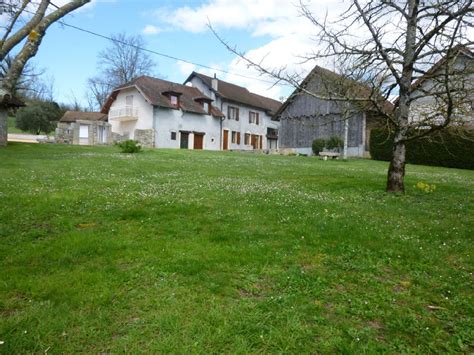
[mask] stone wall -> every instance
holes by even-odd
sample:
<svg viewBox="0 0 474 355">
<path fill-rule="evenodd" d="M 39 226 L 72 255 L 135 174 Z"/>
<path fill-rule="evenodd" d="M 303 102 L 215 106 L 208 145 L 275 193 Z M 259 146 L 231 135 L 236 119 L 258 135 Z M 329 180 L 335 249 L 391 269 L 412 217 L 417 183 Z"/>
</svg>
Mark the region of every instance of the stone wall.
<svg viewBox="0 0 474 355">
<path fill-rule="evenodd" d="M 154 130 L 152 129 L 136 129 L 134 133 L 134 137 L 136 141 L 140 142 L 140 143 L 143 147 L 150 148 L 154 147 Z"/>
<path fill-rule="evenodd" d="M 55 140 L 57 143 L 72 144 L 73 142 L 73 129 L 72 124 L 59 122 L 57 127 L 55 131 Z"/>
</svg>

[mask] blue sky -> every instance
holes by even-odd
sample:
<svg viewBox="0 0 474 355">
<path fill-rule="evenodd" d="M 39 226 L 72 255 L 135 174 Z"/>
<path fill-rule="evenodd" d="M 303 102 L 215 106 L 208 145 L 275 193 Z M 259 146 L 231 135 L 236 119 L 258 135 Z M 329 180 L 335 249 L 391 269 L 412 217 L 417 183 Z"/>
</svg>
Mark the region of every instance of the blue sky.
<svg viewBox="0 0 474 355">
<path fill-rule="evenodd" d="M 249 69 L 222 45 L 205 27 L 208 19 L 223 37 L 253 59 L 260 60 L 265 57 L 265 65 L 273 68 L 286 65 L 289 69 L 304 73 L 311 69 L 315 63 L 300 64 L 301 56 L 310 51 L 313 44 L 309 39 L 313 29 L 300 17 L 292 1 L 286 0 L 244 0 L 168 1 L 98 0 L 65 17 L 64 22 L 106 35 L 122 32 L 132 35 L 140 34 L 145 38 L 147 48 L 198 63 L 255 78 L 257 73 Z M 55 24 L 49 30 L 34 61 L 37 65 L 47 69 L 46 74 L 54 78 L 55 97 L 61 102 L 71 102 L 74 96 L 84 103 L 87 89 L 86 80 L 98 73 L 97 54 L 109 45 L 108 41 L 74 29 Z M 152 59 L 157 63 L 157 72 L 168 80 L 182 82 L 195 69 L 212 75 L 211 71 L 151 54 Z M 292 88 L 278 86 L 274 87 L 267 83 L 217 72 L 219 78 L 247 87 L 252 91 L 276 98 L 287 96 Z M 321 0 L 312 2 L 319 10 L 341 6 L 342 0 Z M 56 0 L 57 5 L 68 1 Z"/>
</svg>

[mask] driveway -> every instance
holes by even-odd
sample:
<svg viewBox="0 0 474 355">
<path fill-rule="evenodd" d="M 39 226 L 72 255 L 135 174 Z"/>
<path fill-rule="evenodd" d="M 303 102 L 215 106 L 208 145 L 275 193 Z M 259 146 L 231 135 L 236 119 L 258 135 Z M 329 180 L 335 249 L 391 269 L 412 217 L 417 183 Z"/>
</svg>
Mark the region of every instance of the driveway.
<svg viewBox="0 0 474 355">
<path fill-rule="evenodd" d="M 38 139 L 46 139 L 47 137 L 48 136 L 44 135 L 22 134 L 21 134 L 12 133 L 8 134 L 8 141 L 13 142 L 37 143 L 38 143 Z"/>
</svg>

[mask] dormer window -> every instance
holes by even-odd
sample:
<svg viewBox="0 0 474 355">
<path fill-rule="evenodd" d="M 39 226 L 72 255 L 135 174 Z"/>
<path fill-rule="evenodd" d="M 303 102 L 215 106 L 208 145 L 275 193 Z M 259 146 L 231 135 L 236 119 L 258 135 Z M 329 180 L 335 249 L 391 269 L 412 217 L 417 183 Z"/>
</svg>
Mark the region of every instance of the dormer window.
<svg viewBox="0 0 474 355">
<path fill-rule="evenodd" d="M 179 101 L 178 96 L 174 95 L 170 95 L 170 99 L 171 105 L 178 107 L 179 105 Z"/>
<path fill-rule="evenodd" d="M 166 96 L 169 99 L 170 103 L 170 107 L 171 106 L 174 108 L 180 108 L 180 97 L 182 94 L 182 93 L 174 91 L 169 90 L 161 93 Z"/>
<path fill-rule="evenodd" d="M 208 114 L 212 113 L 211 112 L 211 105 L 212 99 L 205 97 L 198 97 L 194 99 L 194 100 L 202 106 L 204 111 Z"/>
</svg>

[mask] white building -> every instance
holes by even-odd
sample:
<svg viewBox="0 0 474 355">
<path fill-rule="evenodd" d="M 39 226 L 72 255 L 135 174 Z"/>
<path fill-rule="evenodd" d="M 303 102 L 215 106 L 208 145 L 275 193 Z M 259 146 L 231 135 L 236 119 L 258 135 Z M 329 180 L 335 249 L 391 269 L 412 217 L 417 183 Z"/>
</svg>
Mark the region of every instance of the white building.
<svg viewBox="0 0 474 355">
<path fill-rule="evenodd" d="M 412 88 L 413 92 L 409 118 L 412 124 L 418 124 L 420 128 L 439 125 L 461 125 L 471 129 L 474 127 L 474 54 L 467 46 L 457 46 L 453 48 L 449 57 L 445 56 L 442 58 L 413 84 Z M 450 118 L 450 122 L 446 122 L 447 100 L 447 92 L 450 91 L 450 98 L 453 103 L 453 113 Z"/>
<path fill-rule="evenodd" d="M 280 122 L 273 119 L 273 115 L 277 112 L 281 105 L 281 102 L 256 94 L 252 93 L 243 87 L 199 73 L 194 72 L 186 79 L 185 84 L 198 88 L 202 93 L 212 98 L 214 104 L 220 111 L 224 113 L 225 117 L 222 123 L 222 131 L 221 146 L 223 150 L 244 150 L 261 149 L 265 150 L 278 148 L 278 133 Z"/>
<path fill-rule="evenodd" d="M 184 85 L 146 76 L 142 76 L 114 90 L 101 111 L 107 113 L 115 140 L 132 139 L 139 141 L 146 147 L 222 150 L 232 149 L 239 150 L 266 149 L 276 149 L 279 122 L 271 120 L 272 114 L 281 106 L 278 101 L 250 93 L 247 89 L 208 77 L 193 72 Z M 231 92 L 207 89 L 205 78 L 210 79 L 209 84 L 222 89 L 230 88 Z"/>
<path fill-rule="evenodd" d="M 102 112 L 107 113 L 115 140 L 132 139 L 141 142 L 143 146 L 162 148 L 180 148 L 220 150 L 220 131 L 221 121 L 224 116 L 217 108 L 213 106 L 211 98 L 204 95 L 196 88 L 146 76 L 142 76 L 114 90 L 103 107 Z"/>
</svg>

